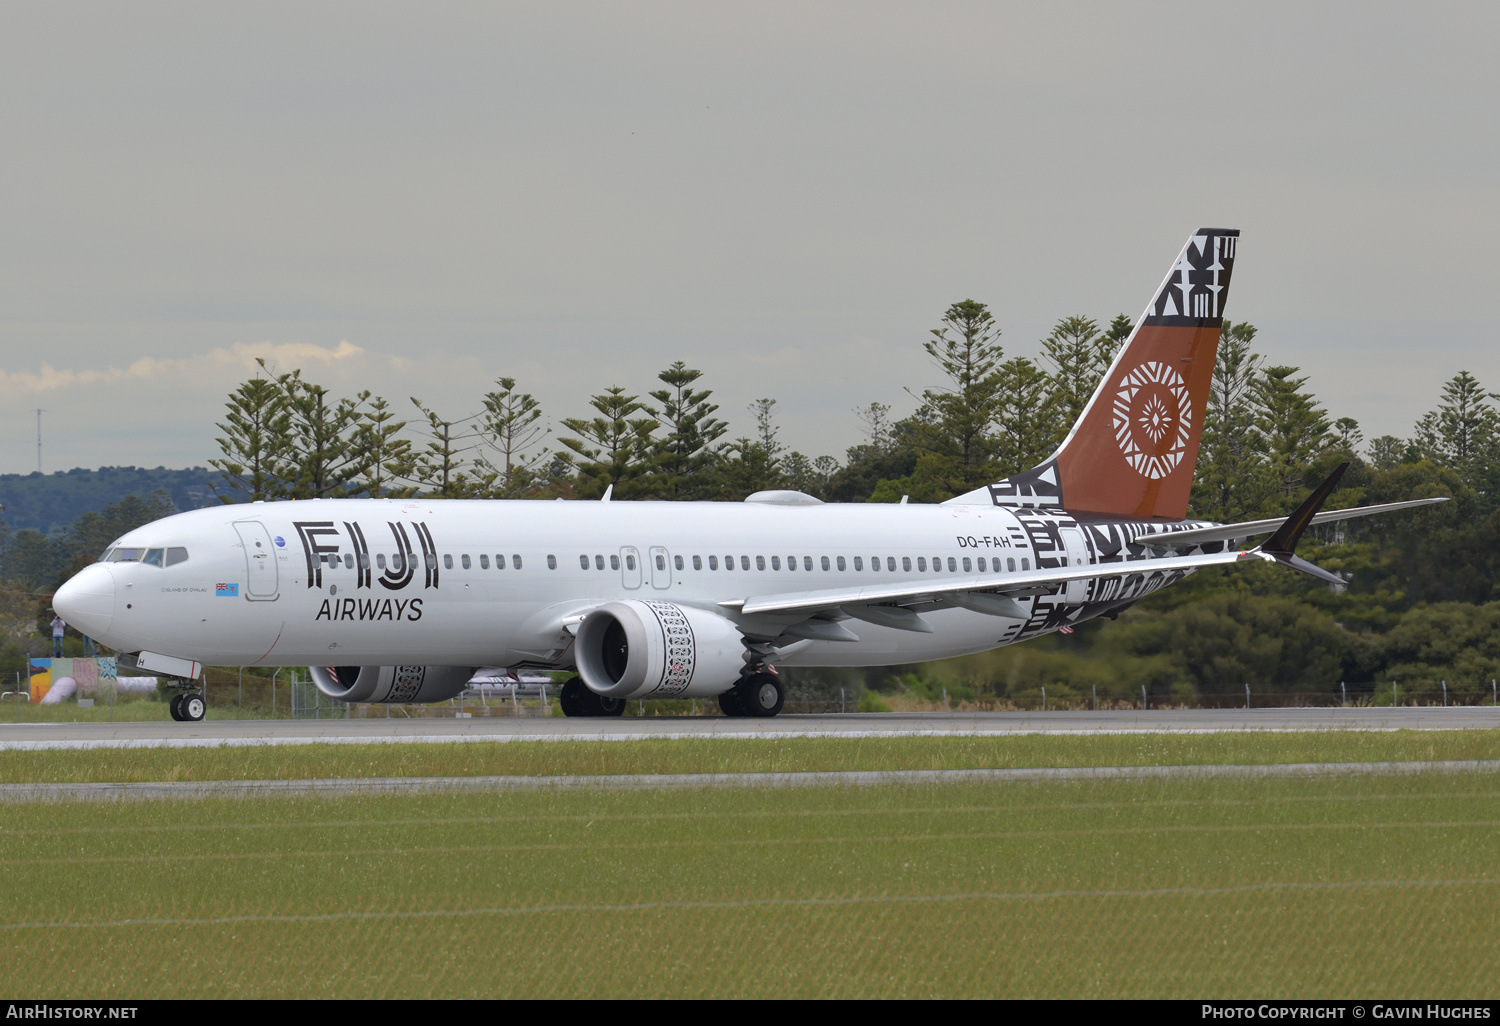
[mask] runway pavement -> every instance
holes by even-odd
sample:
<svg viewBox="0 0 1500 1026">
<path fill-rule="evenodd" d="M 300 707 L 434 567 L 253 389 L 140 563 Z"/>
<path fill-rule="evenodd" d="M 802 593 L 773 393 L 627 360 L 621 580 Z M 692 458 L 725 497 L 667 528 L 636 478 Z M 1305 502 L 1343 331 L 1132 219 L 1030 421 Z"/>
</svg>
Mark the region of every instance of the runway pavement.
<svg viewBox="0 0 1500 1026">
<path fill-rule="evenodd" d="M 615 741 L 696 738 L 887 737 L 971 736 L 1035 734 L 1203 733 L 1246 731 L 1393 730 L 1500 729 L 1500 708 L 1448 707 L 1058 712 L 785 715 L 769 720 L 714 717 L 627 717 L 616 719 L 514 718 L 451 719 L 209 720 L 196 723 L 156 722 L 102 723 L 0 723 L 0 750 L 287 745 L 313 744 L 562 741 Z"/>
</svg>

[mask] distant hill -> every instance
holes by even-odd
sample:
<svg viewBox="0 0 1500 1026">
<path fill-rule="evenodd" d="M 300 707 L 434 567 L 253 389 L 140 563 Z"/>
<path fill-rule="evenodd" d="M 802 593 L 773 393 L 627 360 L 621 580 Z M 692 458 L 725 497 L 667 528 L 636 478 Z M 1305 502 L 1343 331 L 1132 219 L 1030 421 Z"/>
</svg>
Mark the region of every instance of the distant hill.
<svg viewBox="0 0 1500 1026">
<path fill-rule="evenodd" d="M 30 528 L 49 535 L 57 535 L 85 512 L 98 511 L 130 494 L 146 498 L 159 489 L 167 492 L 180 511 L 218 503 L 209 485 L 218 473 L 202 467 L 182 469 L 128 467 L 104 467 L 97 470 L 78 468 L 64 472 L 0 475 L 0 503 L 6 507 L 2 515 L 12 532 Z"/>
</svg>

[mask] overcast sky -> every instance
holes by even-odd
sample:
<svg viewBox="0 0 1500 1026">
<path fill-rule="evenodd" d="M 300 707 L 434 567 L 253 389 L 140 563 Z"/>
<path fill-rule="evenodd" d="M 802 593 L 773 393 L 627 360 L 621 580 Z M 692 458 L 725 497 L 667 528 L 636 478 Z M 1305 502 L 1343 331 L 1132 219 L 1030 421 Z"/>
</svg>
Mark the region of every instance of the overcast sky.
<svg viewBox="0 0 1500 1026">
<path fill-rule="evenodd" d="M 674 358 L 703 369 L 736 433 L 750 433 L 749 400 L 777 398 L 784 441 L 810 455 L 837 454 L 860 438 L 852 408 L 877 399 L 909 413 L 907 389 L 936 383 L 919 345 L 949 303 L 969 296 L 992 306 L 1008 353 L 1031 354 L 1059 316 L 1137 314 L 1194 227 L 1239 227 L 1243 233 L 1227 315 L 1256 323 L 1268 359 L 1301 366 L 1332 416 L 1355 416 L 1368 436 L 1405 433 L 1461 367 L 1500 391 L 1500 352 L 1492 310 L 1496 276 L 1500 5 L 1484 4 L 736 4 L 22 4 L 0 3 L 0 473 L 35 470 L 35 407 L 44 407 L 44 468 L 205 463 L 226 394 L 263 356 L 344 393 L 367 387 L 407 408 L 413 394 L 454 417 L 472 411 L 496 375 L 515 375 L 553 417 L 583 415 L 588 396 L 616 383 L 644 393 Z"/>
</svg>

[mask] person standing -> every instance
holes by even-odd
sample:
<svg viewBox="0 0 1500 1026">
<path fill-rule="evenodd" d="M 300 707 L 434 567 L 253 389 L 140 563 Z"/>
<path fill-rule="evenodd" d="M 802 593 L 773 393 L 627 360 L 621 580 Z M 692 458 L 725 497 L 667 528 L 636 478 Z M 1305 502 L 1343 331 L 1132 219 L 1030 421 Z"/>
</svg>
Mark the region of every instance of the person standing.
<svg viewBox="0 0 1500 1026">
<path fill-rule="evenodd" d="M 66 625 L 65 621 L 54 611 L 54 617 L 51 622 L 53 645 L 53 658 L 61 658 L 63 654 L 63 642 Z"/>
</svg>

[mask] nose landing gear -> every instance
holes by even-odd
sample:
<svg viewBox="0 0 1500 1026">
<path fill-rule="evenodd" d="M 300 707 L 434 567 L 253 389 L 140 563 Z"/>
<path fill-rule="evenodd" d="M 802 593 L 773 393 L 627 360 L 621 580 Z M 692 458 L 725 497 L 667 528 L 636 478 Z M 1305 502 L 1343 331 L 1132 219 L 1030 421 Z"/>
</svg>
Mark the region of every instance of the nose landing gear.
<svg viewBox="0 0 1500 1026">
<path fill-rule="evenodd" d="M 203 720 L 206 712 L 206 702 L 201 692 L 195 689 L 183 691 L 172 698 L 169 705 L 169 710 L 173 719 L 180 722 L 195 722 Z"/>
</svg>

